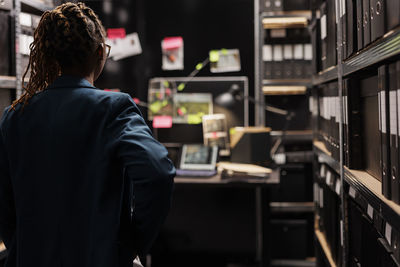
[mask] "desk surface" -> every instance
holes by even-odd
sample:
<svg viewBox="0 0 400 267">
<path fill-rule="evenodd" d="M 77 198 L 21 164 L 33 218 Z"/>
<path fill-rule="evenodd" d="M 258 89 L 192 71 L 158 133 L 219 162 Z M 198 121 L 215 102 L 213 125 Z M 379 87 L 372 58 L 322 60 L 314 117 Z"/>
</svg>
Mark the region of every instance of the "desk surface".
<svg viewBox="0 0 400 267">
<path fill-rule="evenodd" d="M 215 185 L 233 185 L 237 184 L 242 185 L 259 186 L 263 186 L 274 185 L 279 184 L 280 180 L 280 171 L 281 170 L 277 169 L 272 171 L 272 172 L 268 177 L 264 178 L 250 178 L 246 176 L 241 177 L 227 178 L 222 178 L 220 174 L 210 177 L 203 177 L 199 178 L 195 177 L 178 177 L 180 176 L 175 177 L 175 184 L 192 184 Z"/>
</svg>

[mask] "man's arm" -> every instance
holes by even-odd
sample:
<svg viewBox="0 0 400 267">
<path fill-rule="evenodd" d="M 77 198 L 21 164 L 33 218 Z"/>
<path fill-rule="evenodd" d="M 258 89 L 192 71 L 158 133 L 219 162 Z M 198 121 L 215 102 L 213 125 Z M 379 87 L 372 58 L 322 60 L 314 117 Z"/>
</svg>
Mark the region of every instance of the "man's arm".
<svg viewBox="0 0 400 267">
<path fill-rule="evenodd" d="M 168 158 L 166 149 L 157 141 L 152 137 L 151 132 L 142 117 L 140 111 L 128 95 L 122 95 L 119 99 L 115 106 L 115 115 L 109 125 L 112 134 L 114 151 L 118 158 L 122 163 L 125 169 L 125 174 L 132 183 L 132 188 L 134 200 L 133 218 L 135 226 L 135 243 L 137 243 L 137 251 L 141 256 L 149 250 L 159 230 L 167 215 L 170 206 L 175 169 L 172 163 Z"/>
<path fill-rule="evenodd" d="M 14 199 L 10 176 L 9 173 L 9 165 L 5 148 L 3 135 L 0 127 L 0 238 L 3 240 L 6 247 L 9 248 L 12 240 L 15 234 L 16 224 L 16 219 Z"/>
</svg>

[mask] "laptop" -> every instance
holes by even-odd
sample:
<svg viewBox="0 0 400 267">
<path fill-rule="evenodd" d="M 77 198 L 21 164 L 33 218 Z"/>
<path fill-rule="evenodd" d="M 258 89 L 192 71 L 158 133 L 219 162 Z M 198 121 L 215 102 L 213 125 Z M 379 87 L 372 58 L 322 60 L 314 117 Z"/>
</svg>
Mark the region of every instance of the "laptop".
<svg viewBox="0 0 400 267">
<path fill-rule="evenodd" d="M 179 168 L 176 170 L 177 176 L 194 177 L 209 177 L 214 175 L 217 173 L 216 168 L 217 159 L 218 155 L 218 146 L 208 146 L 200 144 L 186 144 L 182 146 Z"/>
</svg>

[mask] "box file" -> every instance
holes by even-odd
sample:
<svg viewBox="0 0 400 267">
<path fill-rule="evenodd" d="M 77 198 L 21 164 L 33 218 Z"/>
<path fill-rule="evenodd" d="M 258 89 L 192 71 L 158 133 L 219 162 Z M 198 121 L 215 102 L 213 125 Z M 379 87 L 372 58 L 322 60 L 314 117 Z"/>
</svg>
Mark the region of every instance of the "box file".
<svg viewBox="0 0 400 267">
<path fill-rule="evenodd" d="M 379 103 L 379 115 L 380 120 L 379 125 L 380 125 L 381 147 L 381 152 L 382 188 L 382 192 L 385 197 L 389 199 L 391 198 L 391 194 L 390 163 L 390 157 L 389 138 L 390 134 L 389 121 L 389 113 L 388 106 L 389 95 L 387 81 L 387 67 L 388 66 L 384 65 L 378 68 L 378 87 L 379 97 L 378 95 Z"/>
<path fill-rule="evenodd" d="M 391 30 L 400 24 L 400 1 L 398 0 L 386 0 L 386 16 L 387 30 Z"/>
<path fill-rule="evenodd" d="M 321 64 L 322 70 L 326 69 L 328 66 L 327 58 L 328 52 L 328 38 L 327 31 L 328 33 L 327 14 L 327 8 L 326 3 L 322 3 L 320 11 L 321 15 L 320 24 L 320 29 L 321 49 Z"/>
<path fill-rule="evenodd" d="M 386 16 L 385 9 L 386 11 L 385 5 L 385 1 L 383 0 L 370 0 L 370 14 L 371 36 L 371 41 L 374 41 L 385 34 L 385 22 Z"/>
<path fill-rule="evenodd" d="M 327 56 L 327 67 L 334 66 L 337 64 L 337 23 L 338 19 L 336 17 L 336 9 L 335 0 L 328 0 L 327 3 L 327 10 L 328 18 L 327 16 L 328 22 L 327 20 L 328 26 L 328 33 L 327 31 L 328 36 L 327 45 L 328 49 Z"/>
<path fill-rule="evenodd" d="M 361 50 L 364 46 L 364 29 L 363 24 L 364 26 L 363 20 L 364 22 L 363 15 L 363 0 L 356 0 L 356 12 L 357 18 L 356 16 L 357 22 L 357 50 Z"/>
<path fill-rule="evenodd" d="M 399 167 L 398 160 L 398 123 L 398 114 L 397 107 L 398 109 L 397 96 L 398 83 L 397 72 L 397 63 L 393 63 L 389 65 L 389 109 L 389 116 L 390 126 L 389 124 L 390 134 L 390 158 L 391 166 L 390 170 L 391 190 L 391 198 L 394 202 L 399 203 L 400 201 L 399 183 L 398 174 Z"/>
<path fill-rule="evenodd" d="M 369 1 L 371 0 L 363 0 L 363 6 L 362 4 L 363 10 L 363 45 L 364 47 L 368 45 L 371 41 L 371 32 L 370 9 L 370 5 Z"/>
<path fill-rule="evenodd" d="M 358 35 L 357 27 L 357 23 L 356 2 L 355 0 L 347 0 L 346 3 L 346 14 L 347 18 L 346 25 L 347 26 L 346 37 L 347 54 L 345 54 L 346 57 L 350 57 L 357 49 L 357 33 Z"/>
</svg>

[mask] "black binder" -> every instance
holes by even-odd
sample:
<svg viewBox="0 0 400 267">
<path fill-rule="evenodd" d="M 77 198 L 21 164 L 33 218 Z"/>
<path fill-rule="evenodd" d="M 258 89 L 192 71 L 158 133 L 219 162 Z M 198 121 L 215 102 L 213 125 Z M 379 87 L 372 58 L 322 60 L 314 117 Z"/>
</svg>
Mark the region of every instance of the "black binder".
<svg viewBox="0 0 400 267">
<path fill-rule="evenodd" d="M 347 103 L 348 95 L 348 86 L 349 80 L 344 78 L 343 83 L 342 89 L 343 113 L 343 122 L 342 120 L 343 126 L 343 159 L 344 165 L 349 166 L 348 159 L 348 152 L 349 154 L 348 147 L 348 107 Z"/>
<path fill-rule="evenodd" d="M 371 26 L 370 28 L 371 23 L 370 18 L 371 18 L 370 13 L 370 8 L 369 1 L 371 0 L 363 0 L 363 41 L 364 47 L 368 45 L 371 41 Z"/>
<path fill-rule="evenodd" d="M 400 24 L 400 1 L 398 0 L 386 0 L 386 14 L 387 30 L 392 30 L 392 29 Z"/>
<path fill-rule="evenodd" d="M 379 102 L 380 124 L 381 150 L 382 189 L 382 193 L 386 198 L 390 199 L 391 195 L 390 184 L 391 186 L 390 171 L 390 160 L 389 137 L 389 123 L 388 101 L 387 78 L 387 67 L 388 66 L 384 65 L 378 68 L 378 82 Z"/>
<path fill-rule="evenodd" d="M 385 22 L 386 16 L 385 9 L 386 9 L 384 0 L 370 0 L 370 12 L 371 24 L 370 22 L 371 28 L 371 41 L 374 41 L 385 34 Z"/>
<path fill-rule="evenodd" d="M 363 19 L 363 0 L 356 0 L 356 12 L 357 18 L 356 16 L 357 22 L 357 50 L 361 50 L 364 46 L 364 38 Z"/>
<path fill-rule="evenodd" d="M 327 7 L 326 3 L 323 3 L 320 9 L 321 13 L 320 25 L 321 53 L 321 64 L 322 70 L 325 70 L 328 66 L 327 58 L 328 52 L 328 22 L 327 11 Z"/>
<path fill-rule="evenodd" d="M 394 202 L 399 203 L 400 199 L 398 172 L 399 168 L 398 159 L 398 122 L 397 113 L 398 115 L 397 106 L 398 108 L 397 97 L 398 80 L 397 77 L 397 68 L 395 67 L 399 64 L 393 63 L 389 65 L 389 117 L 390 123 L 389 127 L 390 131 L 390 158 L 391 166 L 390 170 L 391 184 L 391 198 Z"/>
<path fill-rule="evenodd" d="M 316 19 L 311 26 L 311 40 L 313 48 L 312 68 L 313 73 L 318 73 L 321 69 L 320 58 L 321 60 L 321 54 L 320 49 L 321 51 L 320 34 L 321 36 L 320 27 L 320 19 Z"/>
<path fill-rule="evenodd" d="M 10 17 L 9 12 L 0 10 L 0 75 L 8 76 L 10 75 L 11 53 L 10 46 L 11 48 L 11 34 Z"/>
<path fill-rule="evenodd" d="M 343 6 L 342 9 L 342 14 L 340 14 L 340 18 L 342 27 L 342 57 L 344 60 L 347 56 L 347 17 L 347 6 L 345 2 L 346 1 L 342 1 Z"/>
<path fill-rule="evenodd" d="M 346 11 L 347 19 L 346 24 L 347 28 L 346 35 L 346 47 L 347 54 L 345 54 L 346 57 L 350 57 L 357 49 L 357 32 L 356 27 L 357 23 L 356 22 L 357 18 L 356 9 L 356 1 L 354 0 L 347 0 L 346 3 Z"/>
<path fill-rule="evenodd" d="M 327 15 L 328 13 L 327 20 L 328 30 L 327 32 L 328 36 L 327 45 L 328 49 L 327 56 L 327 65 L 328 67 L 335 66 L 337 63 L 337 32 L 336 13 L 335 0 L 328 0 L 327 3 Z"/>
</svg>

